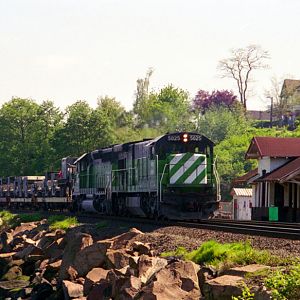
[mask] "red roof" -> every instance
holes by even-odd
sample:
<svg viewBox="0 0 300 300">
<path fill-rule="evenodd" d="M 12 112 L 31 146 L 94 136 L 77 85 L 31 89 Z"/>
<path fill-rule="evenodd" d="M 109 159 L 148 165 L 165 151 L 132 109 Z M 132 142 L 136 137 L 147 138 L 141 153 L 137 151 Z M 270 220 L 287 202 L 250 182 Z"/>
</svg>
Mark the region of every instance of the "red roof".
<svg viewBox="0 0 300 300">
<path fill-rule="evenodd" d="M 291 161 L 271 172 L 264 177 L 259 178 L 257 181 L 274 181 L 283 182 L 287 181 L 292 178 L 294 178 L 300 174 L 300 157 Z"/>
<path fill-rule="evenodd" d="M 254 168 L 256 169 L 251 170 L 245 174 L 241 176 L 236 178 L 233 182 L 234 184 L 247 183 L 248 181 L 249 180 L 255 176 L 259 175 L 258 174 L 258 168 Z"/>
<path fill-rule="evenodd" d="M 265 157 L 263 156 L 272 157 L 300 157 L 300 138 L 292 138 L 270 137 L 254 137 L 252 140 L 250 145 L 247 151 L 245 156 L 247 159 Z"/>
</svg>

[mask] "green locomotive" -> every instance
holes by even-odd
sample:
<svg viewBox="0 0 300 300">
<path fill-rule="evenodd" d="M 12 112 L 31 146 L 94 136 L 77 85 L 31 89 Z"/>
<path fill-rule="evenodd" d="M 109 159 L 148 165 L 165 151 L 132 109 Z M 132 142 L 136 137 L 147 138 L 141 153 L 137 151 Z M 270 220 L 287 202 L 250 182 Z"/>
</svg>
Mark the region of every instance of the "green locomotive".
<svg viewBox="0 0 300 300">
<path fill-rule="evenodd" d="M 159 217 L 171 219 L 199 219 L 208 218 L 216 208 L 219 196 L 219 190 L 218 177 L 214 162 L 213 142 L 204 136 L 197 133 L 187 132 L 176 132 L 152 139 L 115 145 L 84 154 L 75 161 L 76 173 L 73 195 L 73 200 L 77 209 L 120 215 L 133 215 L 145 217 Z"/>
</svg>

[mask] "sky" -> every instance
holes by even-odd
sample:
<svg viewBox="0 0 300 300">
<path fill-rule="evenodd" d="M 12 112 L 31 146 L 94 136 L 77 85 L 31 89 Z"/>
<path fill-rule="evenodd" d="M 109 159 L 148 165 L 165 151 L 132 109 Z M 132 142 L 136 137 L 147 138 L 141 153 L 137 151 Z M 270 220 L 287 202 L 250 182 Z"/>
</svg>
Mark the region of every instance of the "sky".
<svg viewBox="0 0 300 300">
<path fill-rule="evenodd" d="M 51 100 L 62 109 L 78 100 L 86 100 L 92 107 L 96 106 L 97 98 L 105 95 L 114 97 L 128 109 L 132 108 L 137 78 L 143 78 L 149 68 L 155 69 L 150 81 L 150 89 L 156 91 L 170 84 L 188 91 L 192 99 L 199 88 L 207 91 L 225 89 L 237 92 L 234 80 L 220 78 L 217 68 L 219 60 L 229 57 L 231 49 L 245 47 L 250 44 L 256 44 L 269 51 L 271 58 L 268 63 L 271 68 L 253 73 L 255 81 L 251 84 L 252 90 L 248 103 L 248 109 L 263 109 L 269 104 L 263 92 L 270 87 L 270 80 L 275 75 L 278 79 L 289 78 L 300 79 L 300 58 L 299 25 L 300 1 L 292 0 L 166 0 L 0 0 L 0 105 L 14 97 L 35 99 L 39 104 L 44 100 Z"/>
</svg>

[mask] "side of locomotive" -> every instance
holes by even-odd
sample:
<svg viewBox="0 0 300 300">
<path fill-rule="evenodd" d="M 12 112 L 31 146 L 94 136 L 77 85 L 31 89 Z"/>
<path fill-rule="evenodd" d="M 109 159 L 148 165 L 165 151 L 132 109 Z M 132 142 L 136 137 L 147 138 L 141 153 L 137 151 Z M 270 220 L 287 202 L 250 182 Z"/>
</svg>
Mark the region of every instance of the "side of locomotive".
<svg viewBox="0 0 300 300">
<path fill-rule="evenodd" d="M 208 139 L 200 134 L 188 132 L 166 134 L 154 139 L 115 145 L 84 154 L 75 162 L 76 168 L 76 175 L 73 196 L 75 207 L 87 211 L 91 211 L 121 215 L 133 215 L 147 217 L 162 217 L 170 219 L 201 219 L 209 217 L 217 207 L 218 189 L 217 175 L 214 163 L 213 148 L 214 144 Z"/>
</svg>

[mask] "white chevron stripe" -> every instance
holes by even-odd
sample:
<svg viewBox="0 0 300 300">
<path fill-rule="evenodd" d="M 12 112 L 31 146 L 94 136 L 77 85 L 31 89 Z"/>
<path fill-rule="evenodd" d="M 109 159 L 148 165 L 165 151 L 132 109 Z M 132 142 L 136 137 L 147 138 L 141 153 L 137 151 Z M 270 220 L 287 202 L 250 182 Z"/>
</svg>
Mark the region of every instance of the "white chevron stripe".
<svg viewBox="0 0 300 300">
<path fill-rule="evenodd" d="M 206 158 L 201 164 L 201 165 L 197 167 L 195 171 L 183 182 L 186 184 L 191 184 L 202 172 L 206 167 Z"/>
<path fill-rule="evenodd" d="M 184 154 L 175 154 L 174 158 L 172 158 L 172 160 L 170 162 L 170 171 L 174 166 L 174 165 L 178 163 L 180 161 Z"/>
<path fill-rule="evenodd" d="M 172 184 L 176 183 L 176 182 L 184 173 L 187 169 L 191 167 L 191 166 L 197 158 L 196 159 L 193 155 L 189 160 L 185 162 L 183 166 L 181 166 L 178 170 L 170 179 L 170 184 Z"/>
</svg>

